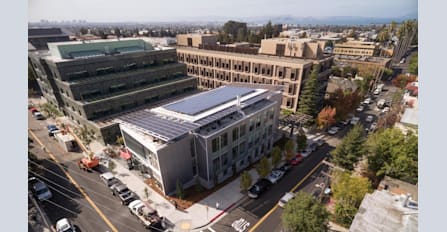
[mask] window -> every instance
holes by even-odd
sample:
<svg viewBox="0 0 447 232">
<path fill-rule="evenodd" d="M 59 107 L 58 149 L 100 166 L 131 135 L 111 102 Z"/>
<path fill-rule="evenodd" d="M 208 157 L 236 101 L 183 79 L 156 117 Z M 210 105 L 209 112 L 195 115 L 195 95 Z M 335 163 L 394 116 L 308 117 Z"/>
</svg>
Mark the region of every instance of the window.
<svg viewBox="0 0 447 232">
<path fill-rule="evenodd" d="M 217 158 L 213 160 L 213 167 L 215 171 L 219 171 L 220 169 L 220 165 L 219 158 Z"/>
<path fill-rule="evenodd" d="M 239 135 L 239 128 L 237 127 L 233 129 L 232 136 L 232 140 L 233 142 L 237 140 Z"/>
<path fill-rule="evenodd" d="M 241 125 L 240 128 L 240 137 L 244 136 L 246 132 L 246 125 L 244 124 L 245 125 Z"/>
<path fill-rule="evenodd" d="M 216 138 L 212 140 L 212 151 L 213 153 L 218 151 L 219 149 L 219 147 L 218 138 Z"/>
<path fill-rule="evenodd" d="M 282 77 L 282 71 L 279 71 L 278 76 L 281 77 Z"/>
<path fill-rule="evenodd" d="M 226 147 L 224 146 L 228 145 L 228 136 L 226 132 L 225 134 L 221 135 L 221 147 Z"/>
<path fill-rule="evenodd" d="M 236 160 L 238 155 L 239 155 L 239 148 L 240 147 L 236 146 L 232 148 L 232 159 L 235 160 Z"/>
<path fill-rule="evenodd" d="M 228 163 L 228 153 L 226 153 L 221 156 L 222 160 L 223 166 L 226 166 Z"/>
</svg>

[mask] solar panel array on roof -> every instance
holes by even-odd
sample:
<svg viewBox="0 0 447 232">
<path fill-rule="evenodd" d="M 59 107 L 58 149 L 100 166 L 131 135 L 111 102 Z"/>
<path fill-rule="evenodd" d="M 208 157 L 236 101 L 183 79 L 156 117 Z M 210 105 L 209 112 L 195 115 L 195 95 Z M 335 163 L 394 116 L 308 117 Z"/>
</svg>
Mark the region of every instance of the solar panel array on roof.
<svg viewBox="0 0 447 232">
<path fill-rule="evenodd" d="M 192 130 L 196 129 L 198 126 L 194 124 L 184 121 L 174 120 L 166 118 L 161 117 L 153 113 L 143 110 L 141 110 L 118 118 L 125 122 L 132 124 L 145 130 L 149 134 L 165 141 L 169 141 L 185 134 Z"/>
<path fill-rule="evenodd" d="M 236 99 L 237 96 L 244 96 L 255 91 L 255 89 L 250 88 L 225 86 L 220 88 L 208 91 L 202 94 L 199 94 L 183 100 L 169 104 L 163 107 L 169 110 L 189 115 L 196 115 L 214 107 L 228 102 Z"/>
</svg>

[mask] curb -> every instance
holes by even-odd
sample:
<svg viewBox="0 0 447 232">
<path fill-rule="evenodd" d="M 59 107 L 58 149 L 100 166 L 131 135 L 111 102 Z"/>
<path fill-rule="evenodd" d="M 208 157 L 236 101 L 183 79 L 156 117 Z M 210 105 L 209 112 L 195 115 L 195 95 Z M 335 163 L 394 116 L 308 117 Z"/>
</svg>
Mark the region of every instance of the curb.
<svg viewBox="0 0 447 232">
<path fill-rule="evenodd" d="M 231 204 L 226 208 L 219 213 L 215 216 L 207 223 L 201 226 L 199 226 L 192 229 L 195 230 L 203 228 L 209 225 L 216 220 L 226 212 L 233 207 L 234 207 L 239 200 Z"/>
</svg>

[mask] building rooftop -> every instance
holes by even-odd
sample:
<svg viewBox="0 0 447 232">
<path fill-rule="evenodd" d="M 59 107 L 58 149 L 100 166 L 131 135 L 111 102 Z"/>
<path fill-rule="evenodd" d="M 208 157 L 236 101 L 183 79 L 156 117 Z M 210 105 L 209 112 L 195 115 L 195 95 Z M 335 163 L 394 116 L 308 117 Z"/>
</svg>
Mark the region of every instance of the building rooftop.
<svg viewBox="0 0 447 232">
<path fill-rule="evenodd" d="M 241 117 L 240 111 L 244 108 L 249 108 L 263 101 L 268 101 L 261 104 L 264 107 L 271 103 L 268 99 L 271 93 L 266 89 L 230 86 L 222 86 L 222 87 L 204 92 L 149 110 L 143 110 L 135 112 L 119 117 L 116 121 L 160 140 L 168 142 L 207 125 L 215 122 L 221 120 L 220 126 L 232 120 L 236 120 Z M 206 129 L 206 134 L 220 127 L 214 124 Z M 226 116 L 230 119 L 223 120 Z M 236 96 L 240 96 L 239 102 Z M 259 110 L 259 106 L 254 108 Z"/>
<path fill-rule="evenodd" d="M 148 50 L 154 50 L 153 46 L 149 43 L 141 39 L 127 38 L 126 39 L 106 40 L 73 41 L 67 42 L 62 42 L 48 43 L 49 50 L 51 54 L 51 56 L 47 58 L 56 61 L 64 61 L 82 58 L 88 58 L 102 56 L 119 54 L 132 52 L 136 52 Z"/>
<path fill-rule="evenodd" d="M 28 38 L 35 38 L 54 37 L 67 36 L 68 38 L 68 34 L 66 34 L 59 28 L 29 28 L 28 31 Z"/>
<path fill-rule="evenodd" d="M 365 56 L 358 56 L 340 55 L 335 55 L 335 58 L 339 60 L 360 61 L 358 62 L 370 62 L 374 63 L 385 64 L 391 60 L 390 58 L 379 57 Z"/>
<path fill-rule="evenodd" d="M 354 219 L 350 227 L 349 231 L 354 232 L 362 232 L 366 231 L 373 232 L 393 232 L 397 231 L 416 232 L 418 231 L 418 203 L 403 195 L 396 195 L 384 190 L 376 190 L 371 194 L 366 194 Z"/>
<path fill-rule="evenodd" d="M 209 109 L 217 106 L 232 100 L 236 99 L 237 96 L 244 96 L 255 91 L 254 89 L 246 88 L 232 87 L 228 87 L 224 86 L 226 87 L 216 89 L 215 91 L 210 91 L 203 94 L 193 96 L 180 101 L 175 102 L 164 106 L 164 108 L 180 113 L 191 115 L 196 115 Z"/>
<path fill-rule="evenodd" d="M 418 124 L 417 109 L 411 108 L 406 108 L 404 114 L 403 114 L 401 119 L 401 123 L 412 125 L 413 125 L 417 126 Z"/>
</svg>

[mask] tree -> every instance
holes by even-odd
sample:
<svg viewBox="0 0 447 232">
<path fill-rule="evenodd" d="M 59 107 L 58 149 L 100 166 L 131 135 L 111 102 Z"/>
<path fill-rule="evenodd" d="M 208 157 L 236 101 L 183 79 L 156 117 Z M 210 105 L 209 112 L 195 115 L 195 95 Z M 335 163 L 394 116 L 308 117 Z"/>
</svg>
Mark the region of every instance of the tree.
<svg viewBox="0 0 447 232">
<path fill-rule="evenodd" d="M 294 146 L 295 146 L 292 140 L 288 140 L 285 145 L 285 158 L 288 160 L 292 159 L 294 156 Z"/>
<path fill-rule="evenodd" d="M 414 82 L 417 78 L 415 75 L 411 75 L 401 74 L 396 77 L 396 78 L 392 80 L 392 84 L 397 87 L 401 88 L 401 89 L 405 88 L 408 83 Z"/>
<path fill-rule="evenodd" d="M 88 34 L 88 29 L 83 27 L 81 27 L 80 30 L 80 34 L 83 35 Z"/>
<path fill-rule="evenodd" d="M 122 36 L 120 28 L 116 27 L 114 30 L 114 33 L 118 39 L 119 38 Z"/>
<path fill-rule="evenodd" d="M 390 33 L 388 29 L 386 28 L 384 28 L 377 36 L 377 41 L 381 42 L 382 43 L 386 42 L 390 40 Z"/>
<path fill-rule="evenodd" d="M 344 120 L 347 116 L 348 114 L 352 112 L 357 108 L 361 101 L 361 96 L 359 92 L 361 91 L 353 91 L 355 92 L 347 91 L 345 92 L 340 88 L 335 91 L 335 93 L 331 96 L 330 103 L 332 107 L 336 108 L 336 114 L 335 116 L 336 120 Z"/>
<path fill-rule="evenodd" d="M 44 112 L 46 115 L 46 116 L 54 119 L 63 115 L 55 106 L 50 103 L 43 103 L 45 104 L 41 104 L 40 107 L 43 113 Z"/>
<path fill-rule="evenodd" d="M 249 172 L 247 171 L 243 171 L 241 175 L 240 186 L 241 190 L 245 192 L 245 191 L 249 190 L 248 189 L 252 184 L 252 178 Z"/>
<path fill-rule="evenodd" d="M 178 198 L 183 199 L 184 199 L 185 195 L 184 191 L 183 184 L 179 179 L 177 179 L 176 188 L 176 194 Z"/>
<path fill-rule="evenodd" d="M 75 132 L 76 134 L 87 147 L 89 147 L 89 145 L 96 137 L 95 132 L 91 129 L 90 129 L 85 125 L 82 126 L 82 127 L 75 129 Z"/>
<path fill-rule="evenodd" d="M 272 153 L 272 166 L 275 167 L 278 165 L 281 160 L 281 149 L 279 147 L 275 146 L 273 149 L 271 155 Z"/>
<path fill-rule="evenodd" d="M 286 205 L 284 210 L 281 216 L 282 222 L 285 227 L 288 231 L 297 231 L 316 232 L 329 231 L 329 214 L 325 207 L 317 201 L 310 195 L 301 191 L 296 194 L 295 198 L 290 200 Z"/>
<path fill-rule="evenodd" d="M 411 74 L 418 75 L 418 53 L 417 53 L 410 59 L 408 69 Z"/>
<path fill-rule="evenodd" d="M 304 150 L 307 146 L 307 137 L 304 132 L 302 132 L 300 131 L 297 136 L 296 140 L 297 146 L 298 151 Z"/>
<path fill-rule="evenodd" d="M 266 157 L 262 157 L 259 163 L 256 167 L 256 170 L 261 178 L 263 178 L 267 176 L 270 173 L 271 169 L 270 163 Z"/>
<path fill-rule="evenodd" d="M 411 133 L 405 135 L 398 129 L 394 128 L 390 128 L 375 133 L 368 137 L 366 143 L 366 147 L 368 163 L 368 171 L 372 174 L 371 178 L 377 182 L 386 175 L 395 178 L 414 184 L 418 182 L 418 140 L 417 136 Z"/>
<path fill-rule="evenodd" d="M 364 149 L 363 146 L 364 141 L 363 134 L 364 128 L 360 124 L 356 124 L 346 135 L 343 139 L 341 143 L 330 153 L 332 154 L 334 163 L 343 168 L 349 170 L 353 170 L 356 163 L 362 157 Z"/>
<path fill-rule="evenodd" d="M 310 115 L 314 117 L 317 115 L 318 109 L 317 110 L 319 100 L 317 95 L 318 91 L 318 79 L 317 79 L 320 66 L 318 65 L 314 65 L 312 72 L 307 80 L 304 84 L 304 87 L 302 91 L 301 95 L 299 99 L 299 106 L 298 111 L 305 114 Z"/>
<path fill-rule="evenodd" d="M 122 146 L 123 144 L 124 146 L 124 140 L 123 136 L 116 136 L 116 140 L 115 143 Z"/>
<path fill-rule="evenodd" d="M 353 176 L 348 172 L 335 172 L 333 178 L 333 182 L 332 186 L 333 196 L 335 200 L 335 221 L 339 223 L 344 226 L 349 228 L 351 224 L 366 193 L 371 192 L 371 184 L 368 179 L 363 177 Z"/>
<path fill-rule="evenodd" d="M 319 127 L 319 128 L 323 128 L 326 130 L 327 128 L 335 123 L 336 108 L 332 108 L 331 106 L 327 106 L 323 108 L 318 115 L 317 119 L 317 123 Z"/>
<path fill-rule="evenodd" d="M 334 46 L 332 41 L 331 40 L 327 40 L 329 41 L 326 41 L 324 46 L 326 47 L 324 48 L 328 47 L 332 47 L 331 48 Z"/>
</svg>

